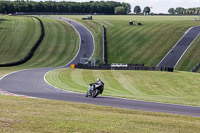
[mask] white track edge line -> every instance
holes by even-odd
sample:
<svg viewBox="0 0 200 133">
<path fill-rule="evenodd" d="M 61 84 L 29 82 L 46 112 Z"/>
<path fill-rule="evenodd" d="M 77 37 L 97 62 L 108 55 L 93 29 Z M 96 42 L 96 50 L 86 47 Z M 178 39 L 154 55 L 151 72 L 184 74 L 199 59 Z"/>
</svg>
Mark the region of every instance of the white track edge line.
<svg viewBox="0 0 200 133">
<path fill-rule="evenodd" d="M 90 30 L 81 23 L 75 20 L 63 17 L 66 19 L 70 19 L 68 20 L 74 21 L 78 23 L 84 27 L 87 31 L 89 31 L 92 36 L 93 40 L 94 47 L 93 52 L 90 58 L 89 57 L 89 61 L 93 56 L 95 49 L 95 40 L 93 35 Z M 68 62 L 67 66 L 69 64 Z M 76 31 L 78 32 L 77 29 Z M 72 24 L 72 26 L 73 26 L 73 25 Z M 66 66 L 66 65 L 65 64 L 65 66 Z"/>
<path fill-rule="evenodd" d="M 178 46 L 178 44 L 183 38 L 184 37 L 185 37 L 188 32 L 195 27 L 190 27 L 179 40 L 168 52 L 164 57 L 163 59 L 162 57 L 162 59 L 157 66 L 158 67 L 161 63 L 168 55 L 170 52 L 170 50 L 174 48 L 174 46 L 175 48 L 177 44 Z"/>
<path fill-rule="evenodd" d="M 68 65 L 69 64 L 76 58 L 80 51 L 81 43 L 81 38 L 80 34 L 77 30 L 72 24 L 67 22 L 69 24 L 74 28 L 79 35 L 80 40 L 79 49 L 76 55 L 70 62 L 63 66 L 63 67 Z M 67 19 L 73 21 L 75 21 L 77 23 L 81 24 L 85 29 L 89 31 L 92 36 L 93 40 L 94 47 L 93 52 L 89 59 L 89 61 L 92 57 L 94 53 L 95 49 L 95 42 L 94 37 L 90 30 L 85 27 L 85 26 L 80 23 L 74 20 L 66 18 Z M 57 89 L 61 89 L 62 88 L 59 88 L 55 86 L 54 86 L 47 81 L 46 79 L 46 75 L 50 72 L 53 70 L 51 70 L 47 72 L 46 73 L 43 77 L 44 81 L 49 85 Z M 76 93 L 82 94 L 82 93 L 70 91 L 62 89 L 63 91 L 66 91 Z M 61 20 L 65 22 L 67 21 Z M 60 20 L 59 18 L 58 20 Z M 57 69 L 59 69 L 58 67 Z M 56 70 L 55 68 L 54 70 Z"/>
<path fill-rule="evenodd" d="M 70 61 L 66 64 L 61 67 L 64 67 L 70 64 L 78 55 L 80 51 L 81 45 L 81 38 L 80 34 L 77 30 L 72 24 L 60 19 L 56 19 L 59 20 L 64 21 L 66 23 L 72 26 L 73 29 L 78 33 L 80 42 L 79 43 L 79 48 L 77 53 L 71 61 Z"/>
<path fill-rule="evenodd" d="M 177 62 L 174 67 L 175 68 L 179 62 L 185 54 L 190 47 L 199 36 L 200 34 L 200 32 L 196 37 L 190 44 L 187 48 L 183 53 Z"/>
<path fill-rule="evenodd" d="M 46 75 L 52 71 L 48 71 L 44 76 L 45 77 L 43 77 L 45 82 L 50 86 L 60 90 L 60 94 L 62 91 L 67 92 L 80 94 L 84 94 L 83 93 L 77 92 L 66 90 L 59 88 L 58 87 L 51 84 L 46 80 Z M 54 70 L 56 70 L 55 68 Z"/>
<path fill-rule="evenodd" d="M 100 96 L 102 97 L 106 97 L 110 98 L 119 99 L 130 101 L 136 101 L 141 102 L 154 103 L 166 105 L 175 105 L 185 107 L 191 107 L 200 108 L 199 106 L 186 105 L 176 104 L 165 103 L 159 102 L 148 101 L 142 100 L 132 99 L 124 98 L 109 96 Z M 47 84 L 57 89 L 59 89 L 66 92 L 70 92 L 76 94 L 74 93 L 79 94 L 83 94 L 85 93 L 71 91 L 65 90 L 57 87 L 51 84 L 47 81 L 45 77 L 46 77 L 46 76 L 50 71 L 46 73 L 44 79 Z"/>
<path fill-rule="evenodd" d="M 22 70 L 18 70 L 4 75 L 4 76 L 0 78 L 0 81 L 4 79 L 6 77 L 12 74 L 25 71 L 30 70 L 34 70 L 32 69 L 24 69 Z M 0 91 L 1 89 L 2 91 L 14 94 L 17 96 L 17 95 L 20 96 L 26 96 L 30 98 L 37 98 L 39 97 L 34 97 L 26 95 L 22 95 L 14 93 L 8 91 L 2 90 L 0 87 Z M 41 69 L 39 68 L 33 68 L 36 69 Z M 42 99 L 44 98 L 40 98 L 38 99 Z M 47 66 L 47 68 L 48 68 L 48 67 Z"/>
<path fill-rule="evenodd" d="M 68 23 L 69 24 L 76 30 L 79 36 L 80 41 L 79 44 L 79 49 L 76 55 L 70 62 L 63 66 L 60 67 L 63 67 L 71 63 L 77 56 L 80 50 L 81 44 L 81 38 L 80 34 L 75 28 L 72 24 Z M 24 71 L 29 70 L 38 69 L 42 69 L 40 68 L 32 68 L 34 69 L 29 69 L 19 70 L 6 74 L 2 77 L 0 79 L 1 80 L 10 75 L 15 73 Z M 80 23 L 82 26 L 83 26 L 89 31 L 93 38 L 94 45 L 94 50 L 95 49 L 95 43 L 93 33 L 92 35 L 91 33 L 85 26 Z M 93 49 L 93 54 L 92 55 L 90 58 L 91 60 L 91 58 L 93 56 L 94 52 L 94 51 Z M 44 81 L 48 84 L 49 84 L 48 81 L 47 83 L 45 78 L 44 78 L 45 80 Z M 46 68 L 51 68 L 49 67 L 43 67 Z M 60 89 L 60 88 L 55 87 L 55 88 Z M 51 71 L 52 70 L 48 71 L 47 73 Z M 59 20 L 58 18 L 57 20 Z M 59 69 L 58 67 L 57 69 Z M 46 75 L 45 73 L 44 77 L 45 75 Z M 6 92 L 8 92 L 7 90 Z"/>
</svg>

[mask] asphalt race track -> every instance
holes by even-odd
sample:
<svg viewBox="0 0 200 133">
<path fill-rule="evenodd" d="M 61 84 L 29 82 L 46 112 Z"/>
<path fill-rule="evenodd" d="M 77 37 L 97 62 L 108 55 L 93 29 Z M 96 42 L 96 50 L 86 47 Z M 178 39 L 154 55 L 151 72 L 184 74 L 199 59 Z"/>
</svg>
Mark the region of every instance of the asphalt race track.
<svg viewBox="0 0 200 133">
<path fill-rule="evenodd" d="M 84 26 L 79 23 L 78 23 L 75 21 L 64 18 L 58 17 L 55 19 L 59 19 L 66 22 L 74 27 L 77 32 L 79 33 L 80 41 L 81 44 L 80 45 L 79 51 L 76 56 L 71 62 L 64 66 L 66 67 L 70 67 L 72 65 L 70 64 L 84 63 L 92 57 L 94 50 L 95 46 L 94 43 L 94 39 L 92 35 L 89 30 L 84 27 Z"/>
<path fill-rule="evenodd" d="M 34 97 L 49 99 L 66 101 L 84 103 L 94 104 L 98 105 L 111 106 L 130 109 L 149 111 L 156 112 L 160 112 L 178 114 L 191 116 L 200 117 L 200 107 L 186 106 L 181 105 L 167 104 L 151 102 L 133 100 L 116 98 L 100 96 L 96 98 L 86 98 L 84 94 L 76 93 L 63 90 L 54 87 L 46 83 L 44 79 L 44 75 L 49 71 L 58 68 L 42 68 L 38 69 L 25 70 L 12 73 L 6 76 L 0 80 L 0 89 L 7 92 Z M 64 67 L 69 67 L 70 64 L 80 62 L 82 57 L 86 58 L 90 58 L 92 56 L 94 49 L 94 40 L 91 34 L 85 27 L 78 23 L 74 21 L 66 19 L 58 18 L 73 25 L 80 34 L 81 40 L 85 40 L 81 42 L 79 52 L 72 62 L 71 62 Z M 87 92 L 87 85 L 85 89 Z"/>
<path fill-rule="evenodd" d="M 198 36 L 200 33 L 200 26 L 199 26 L 191 28 L 186 34 L 185 32 L 185 34 L 177 43 L 167 54 L 161 61 L 157 66 L 160 67 L 168 67 L 175 68 L 177 64 L 187 50 L 193 42 Z"/>
</svg>

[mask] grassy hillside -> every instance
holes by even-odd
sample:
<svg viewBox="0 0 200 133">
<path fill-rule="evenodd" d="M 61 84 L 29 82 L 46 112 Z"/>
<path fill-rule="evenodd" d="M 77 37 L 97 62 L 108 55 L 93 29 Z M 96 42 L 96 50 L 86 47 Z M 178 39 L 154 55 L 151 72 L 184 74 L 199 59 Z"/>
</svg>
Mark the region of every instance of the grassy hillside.
<svg viewBox="0 0 200 133">
<path fill-rule="evenodd" d="M 134 99 L 150 101 L 179 104 L 200 106 L 200 84 L 199 82 L 200 78 L 199 74 L 184 72 L 175 72 L 171 73 L 167 72 L 162 72 L 140 71 L 126 71 L 92 70 L 69 69 L 58 69 L 60 70 L 55 70 L 47 74 L 46 77 L 47 81 L 53 85 L 60 88 L 77 92 L 85 93 L 87 90 L 89 84 L 96 81 L 97 78 L 100 78 L 105 84 L 105 88 L 104 95 L 109 96 L 120 97 Z"/>
<path fill-rule="evenodd" d="M 21 59 L 26 56 L 26 55 L 34 45 L 38 39 L 41 33 L 41 30 L 39 22 L 37 19 L 28 17 L 21 17 L 5 16 L 1 16 L 0 25 L 0 64 L 8 63 L 20 60 Z"/>
<path fill-rule="evenodd" d="M 158 113 L 139 111 L 130 110 L 126 109 L 122 109 L 111 107 L 107 107 L 84 104 L 73 103 L 57 101 L 37 99 L 12 97 L 8 96 L 0 96 L 0 106 L 1 104 L 0 113 L 0 133 L 17 132 L 23 133 L 32 132 L 65 132 L 70 133 L 79 132 L 83 133 L 94 132 L 102 133 L 105 132 L 114 133 L 153 132 L 163 132 L 170 133 L 175 132 L 188 133 L 192 133 L 199 132 L 200 128 L 200 118 L 182 116 L 162 113 Z"/>
<path fill-rule="evenodd" d="M 23 67 L 56 67 L 64 65 L 71 61 L 78 51 L 79 47 L 79 37 L 75 30 L 69 25 L 65 22 L 58 20 L 50 18 L 39 18 L 43 21 L 45 30 L 45 35 L 44 39 L 41 44 L 36 51 L 32 59 L 26 63 L 20 66 Z"/>
<path fill-rule="evenodd" d="M 23 69 L 33 68 L 46 67 L 55 67 L 64 65 L 70 61 L 76 54 L 78 50 L 79 46 L 79 37 L 78 35 L 72 27 L 66 23 L 55 19 L 47 18 L 39 18 L 43 21 L 45 29 L 45 36 L 43 41 L 34 54 L 34 56 L 27 62 L 26 63 L 19 66 L 4 68 L 6 67 L 1 67 L 0 70 L 0 77 L 7 73 L 18 70 Z M 23 48 L 20 42 L 15 42 L 15 45 L 12 45 L 13 49 L 7 46 L 5 42 L 9 42 L 10 38 L 8 37 L 1 40 L 0 41 L 1 46 L 0 49 L 3 51 L 13 53 L 13 60 L 18 60 L 17 56 L 20 52 L 15 54 L 15 50 L 18 49 Z M 15 24 L 15 19 L 17 22 L 26 21 L 23 23 L 27 22 L 32 21 L 30 18 L 22 17 L 4 17 L 13 20 L 11 21 L 3 21 L 0 25 L 0 26 L 7 25 L 9 28 L 9 24 L 12 22 L 14 26 Z M 22 38 L 17 35 L 19 33 L 15 32 L 14 31 L 12 39 L 13 37 L 13 39 Z M 29 37 L 29 34 L 24 34 L 22 37 L 23 38 L 25 39 Z M 11 29 L 7 28 L 5 28 L 5 33 L 9 33 Z M 0 59 L 7 59 L 7 56 L 2 55 Z M 4 35 L 3 31 L 0 30 L 0 37 Z M 30 29 L 27 26 L 29 25 L 24 25 L 25 29 Z M 35 31 L 34 36 L 38 35 L 38 32 Z M 18 25 L 16 25 L 16 28 L 18 28 Z M 23 44 L 26 46 L 29 44 Z M 23 33 L 23 29 L 21 32 Z M 31 36 L 30 39 L 32 39 Z M 1 51 L 0 54 L 2 54 Z M 13 18 L 14 20 L 11 19 Z M 21 26 L 20 24 L 19 27 Z"/>
<path fill-rule="evenodd" d="M 190 27 L 200 25 L 199 21 L 196 22 L 192 19 L 196 16 L 130 16 L 106 16 L 93 16 L 94 20 L 90 21 L 82 21 L 81 18 L 87 16 L 65 16 L 67 17 L 75 19 L 85 24 L 93 22 L 95 24 L 96 22 L 101 25 L 105 25 L 107 29 L 108 57 L 108 63 L 118 62 L 125 63 L 143 63 L 147 66 L 156 66 L 167 53 L 171 49 Z M 183 65 L 184 68 L 177 67 L 177 70 L 184 70 L 188 71 L 195 63 L 193 62 L 199 62 L 199 59 L 195 55 L 199 54 L 196 50 L 194 53 L 192 49 L 191 51 L 190 56 L 186 56 L 184 60 L 187 60 L 187 65 L 185 62 Z M 129 26 L 128 24 L 130 20 L 140 22 L 144 25 L 141 26 Z M 200 43 L 199 38 L 195 43 Z M 195 57 L 191 61 L 191 57 Z"/>
</svg>

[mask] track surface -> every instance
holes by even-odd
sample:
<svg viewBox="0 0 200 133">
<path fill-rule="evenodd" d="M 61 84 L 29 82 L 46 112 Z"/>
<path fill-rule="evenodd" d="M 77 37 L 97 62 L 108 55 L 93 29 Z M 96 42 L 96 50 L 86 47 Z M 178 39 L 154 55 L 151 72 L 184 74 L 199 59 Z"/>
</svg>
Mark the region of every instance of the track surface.
<svg viewBox="0 0 200 133">
<path fill-rule="evenodd" d="M 92 98 L 86 98 L 84 94 L 70 92 L 55 88 L 47 84 L 44 80 L 44 76 L 47 72 L 57 68 L 40 68 L 42 69 L 37 69 L 25 70 L 13 73 L 8 75 L 2 79 L 0 81 L 0 89 L 13 93 L 23 95 L 41 98 L 59 100 L 75 102 L 84 103 L 94 104 L 98 105 L 111 106 L 131 109 L 148 111 L 159 112 L 171 113 L 176 114 L 187 115 L 191 116 L 200 117 L 200 107 L 185 106 L 179 105 L 168 104 L 149 102 L 133 100 L 123 99 L 118 98 L 106 97 L 99 96 L 99 97 L 94 99 Z M 70 64 L 66 65 L 67 68 L 71 63 L 75 63 L 79 62 L 81 57 L 82 57 L 82 49 L 87 53 L 86 57 L 89 58 L 92 56 L 94 48 L 94 44 L 92 36 L 85 27 L 74 21 L 71 21 L 71 23 L 77 30 L 80 34 L 81 38 L 84 39 L 85 44 L 81 44 L 80 50 L 76 57 Z M 69 22 L 69 20 L 65 19 L 60 19 L 67 22 Z"/>
<path fill-rule="evenodd" d="M 193 42 L 198 36 L 200 33 L 200 26 L 199 26 L 191 28 L 186 34 L 185 32 L 185 34 L 177 43 L 167 54 L 161 61 L 157 66 L 160 67 L 168 67 L 175 68 L 177 64 L 187 50 Z"/>
</svg>

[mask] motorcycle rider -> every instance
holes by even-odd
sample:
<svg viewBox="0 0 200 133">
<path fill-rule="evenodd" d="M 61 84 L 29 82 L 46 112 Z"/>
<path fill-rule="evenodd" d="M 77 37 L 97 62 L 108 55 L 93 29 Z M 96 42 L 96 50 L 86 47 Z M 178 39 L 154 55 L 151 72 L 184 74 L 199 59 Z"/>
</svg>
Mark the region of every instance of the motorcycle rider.
<svg viewBox="0 0 200 133">
<path fill-rule="evenodd" d="M 96 82 L 90 84 L 89 89 L 88 87 L 88 91 L 86 95 L 87 98 L 90 94 L 91 95 L 92 88 L 93 90 L 95 88 L 95 84 L 99 86 L 101 86 L 100 94 L 102 94 L 104 89 L 104 83 L 102 82 L 100 78 L 99 77 L 96 81 Z"/>
<path fill-rule="evenodd" d="M 96 83 L 100 86 L 102 86 L 101 91 L 100 89 L 100 94 L 102 94 L 104 89 L 104 84 L 100 79 L 99 77 L 96 82 L 94 83 Z"/>
</svg>

